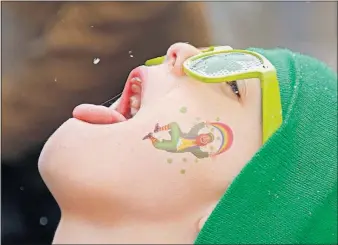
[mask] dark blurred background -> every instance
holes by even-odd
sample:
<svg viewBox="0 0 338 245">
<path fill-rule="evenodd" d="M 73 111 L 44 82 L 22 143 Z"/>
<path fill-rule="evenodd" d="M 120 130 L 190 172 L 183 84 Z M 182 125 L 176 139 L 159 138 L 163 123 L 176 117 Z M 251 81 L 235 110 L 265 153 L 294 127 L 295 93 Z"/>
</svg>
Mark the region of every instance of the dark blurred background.
<svg viewBox="0 0 338 245">
<path fill-rule="evenodd" d="M 235 48 L 260 47 L 266 48 L 283 47 L 311 55 L 324 61 L 337 71 L 337 2 L 331 2 L 155 2 L 2 2 L 1 10 L 2 50 L 2 100 L 1 165 L 2 203 L 1 234 L 2 244 L 50 244 L 61 213 L 54 200 L 41 180 L 37 168 L 38 157 L 44 143 L 55 129 L 70 116 L 73 108 L 80 103 L 101 103 L 119 93 L 130 70 L 143 63 L 146 59 L 164 54 L 172 43 L 180 41 L 202 47 L 210 45 L 229 45 Z M 94 58 L 99 58 L 99 62 L 94 64 Z"/>
</svg>

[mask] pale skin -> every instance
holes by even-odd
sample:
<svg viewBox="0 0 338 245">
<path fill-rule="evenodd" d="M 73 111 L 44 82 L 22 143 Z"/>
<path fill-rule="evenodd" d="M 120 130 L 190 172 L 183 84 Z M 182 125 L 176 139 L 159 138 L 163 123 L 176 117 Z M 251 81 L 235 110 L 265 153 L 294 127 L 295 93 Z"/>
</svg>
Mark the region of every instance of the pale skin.
<svg viewBox="0 0 338 245">
<path fill-rule="evenodd" d="M 158 66 L 140 68 L 142 75 L 142 89 L 133 89 L 132 108 L 139 112 L 131 119 L 126 119 L 126 114 L 114 109 L 117 105 L 110 108 L 87 104 L 76 107 L 73 112 L 73 117 L 67 121 L 50 137 L 41 154 L 39 161 L 39 170 L 45 182 L 61 208 L 62 217 L 55 235 L 53 244 L 104 244 L 125 243 L 152 244 L 156 243 L 179 244 L 193 243 L 204 223 L 221 197 L 236 176 L 261 146 L 261 106 L 260 85 L 257 79 L 238 81 L 238 86 L 241 97 L 239 99 L 228 84 L 204 84 L 184 75 L 182 68 L 183 61 L 201 51 L 188 44 L 176 43 L 168 49 L 166 62 Z M 228 150 L 215 158 L 205 158 L 195 162 L 195 157 L 189 153 L 172 153 L 155 149 L 150 142 L 141 140 L 158 122 L 162 125 L 174 121 L 187 131 L 196 123 L 197 117 L 202 121 L 212 121 L 217 118 L 231 128 L 234 136 L 232 145 Z M 188 109 L 185 113 L 180 112 L 181 107 Z M 166 160 L 171 158 L 171 164 Z"/>
</svg>

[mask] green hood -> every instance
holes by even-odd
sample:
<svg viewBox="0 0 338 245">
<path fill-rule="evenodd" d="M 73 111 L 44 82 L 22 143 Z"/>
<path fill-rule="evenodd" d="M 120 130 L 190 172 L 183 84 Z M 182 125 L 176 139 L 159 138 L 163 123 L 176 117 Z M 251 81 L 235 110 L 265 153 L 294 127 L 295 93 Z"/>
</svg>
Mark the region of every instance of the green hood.
<svg viewBox="0 0 338 245">
<path fill-rule="evenodd" d="M 337 243 L 337 75 L 324 64 L 312 58 L 283 49 L 270 50 L 250 49 L 265 56 L 277 69 L 283 108 L 283 123 L 281 127 L 255 155 L 233 182 L 220 201 L 197 238 L 195 244 L 292 244 Z"/>
</svg>

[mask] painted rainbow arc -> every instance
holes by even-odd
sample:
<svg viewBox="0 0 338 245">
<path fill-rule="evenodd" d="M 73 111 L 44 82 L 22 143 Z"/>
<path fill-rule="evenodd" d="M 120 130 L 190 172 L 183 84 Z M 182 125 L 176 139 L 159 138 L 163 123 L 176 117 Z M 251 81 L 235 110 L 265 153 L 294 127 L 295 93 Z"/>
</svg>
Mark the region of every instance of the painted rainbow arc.
<svg viewBox="0 0 338 245">
<path fill-rule="evenodd" d="M 233 134 L 231 129 L 226 125 L 222 123 L 217 122 L 213 122 L 209 124 L 212 126 L 220 132 L 221 136 L 221 143 L 219 148 L 216 152 L 212 154 L 212 156 L 216 156 L 226 151 L 231 145 L 233 141 Z"/>
</svg>

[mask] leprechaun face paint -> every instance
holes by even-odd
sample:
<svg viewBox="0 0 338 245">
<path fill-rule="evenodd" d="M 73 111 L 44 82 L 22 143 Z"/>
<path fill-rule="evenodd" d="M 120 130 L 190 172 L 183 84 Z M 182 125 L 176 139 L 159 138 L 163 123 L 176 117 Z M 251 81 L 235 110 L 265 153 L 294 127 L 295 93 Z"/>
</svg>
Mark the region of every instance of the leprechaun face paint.
<svg viewBox="0 0 338 245">
<path fill-rule="evenodd" d="M 155 149 L 165 151 L 171 153 L 190 153 L 195 157 L 200 159 L 210 157 L 214 157 L 225 152 L 231 146 L 233 139 L 233 133 L 229 126 L 223 123 L 217 122 L 201 122 L 191 127 L 188 131 L 184 131 L 177 122 L 171 122 L 171 123 L 161 126 L 157 123 L 152 131 L 143 137 L 143 140 L 150 140 Z M 160 132 L 167 132 L 167 137 L 164 139 L 160 139 L 155 135 Z M 206 147 L 211 144 L 216 146 L 212 147 Z"/>
</svg>

